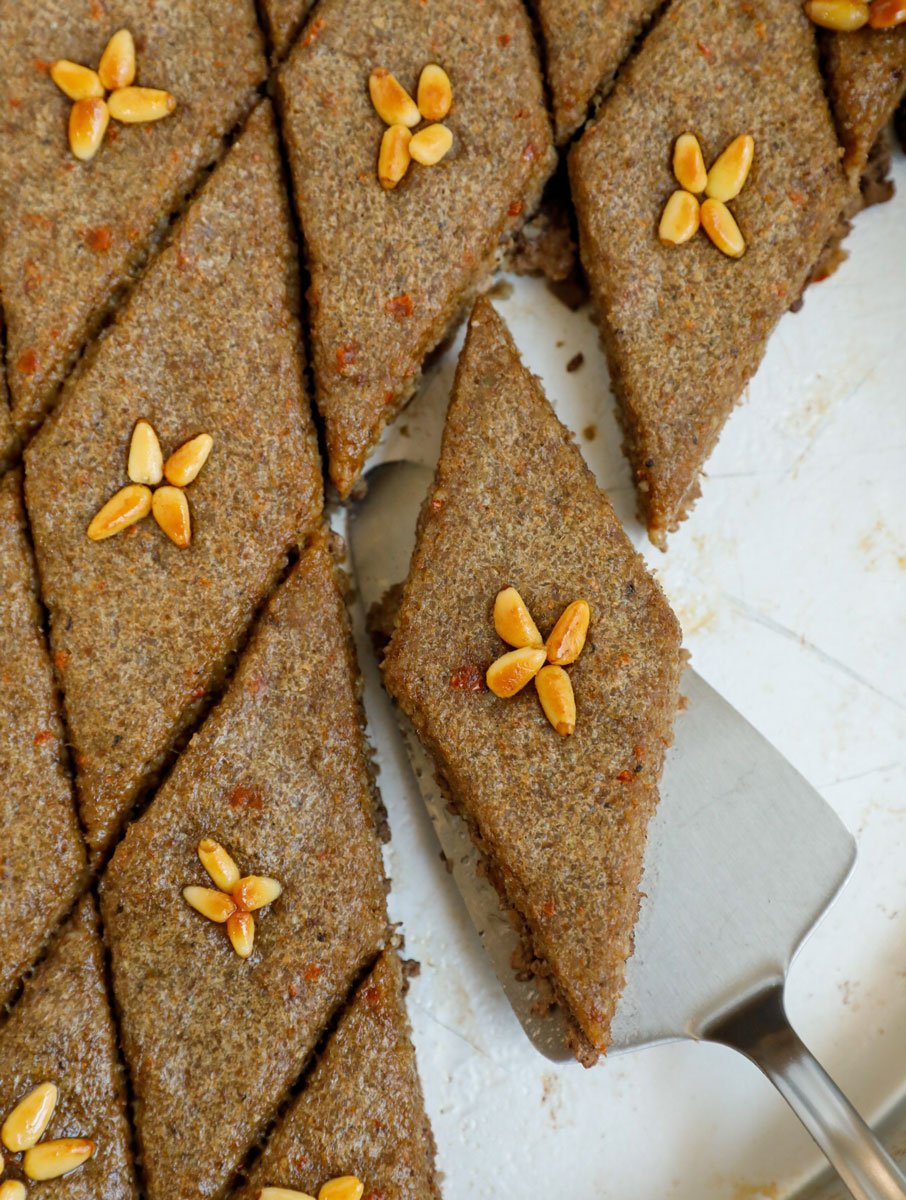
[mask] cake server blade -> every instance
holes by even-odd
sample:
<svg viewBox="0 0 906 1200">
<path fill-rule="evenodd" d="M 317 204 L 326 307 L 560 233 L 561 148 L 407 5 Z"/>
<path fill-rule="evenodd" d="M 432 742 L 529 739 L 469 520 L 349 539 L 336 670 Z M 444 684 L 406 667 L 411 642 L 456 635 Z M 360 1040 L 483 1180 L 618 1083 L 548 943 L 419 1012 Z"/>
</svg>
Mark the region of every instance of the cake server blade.
<svg viewBox="0 0 906 1200">
<path fill-rule="evenodd" d="M 795 1110 L 857 1200 L 906 1200 L 906 1179 L 790 1027 L 783 1008 L 783 981 L 798 948 L 841 889 L 853 866 L 857 849 L 851 834 L 811 785 L 731 706 L 690 668 L 681 682 L 687 702 L 676 720 L 674 743 L 666 756 L 658 811 L 650 824 L 634 953 L 627 965 L 626 985 L 613 1023 L 610 1054 L 685 1038 L 720 1042 L 741 1051 L 764 1071 Z M 451 871 L 512 1007 L 534 1045 L 554 1061 L 567 1058 L 562 1020 L 537 1016 L 534 985 L 517 980 L 509 962 L 517 941 L 492 888 L 476 872 L 477 856 L 463 823 L 450 813 L 434 781 L 433 768 L 405 719 L 398 715 L 409 757 Z M 350 509 L 347 532 L 359 596 L 365 612 L 408 573 L 418 514 L 433 477 L 430 469 L 406 461 L 378 465 L 367 474 L 367 497 Z"/>
</svg>

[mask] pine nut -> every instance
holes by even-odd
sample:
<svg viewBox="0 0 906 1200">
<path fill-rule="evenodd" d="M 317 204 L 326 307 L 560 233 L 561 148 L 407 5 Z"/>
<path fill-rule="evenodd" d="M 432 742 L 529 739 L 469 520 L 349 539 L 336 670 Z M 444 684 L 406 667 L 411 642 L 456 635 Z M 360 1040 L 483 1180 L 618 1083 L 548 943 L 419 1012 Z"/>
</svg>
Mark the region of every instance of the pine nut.
<svg viewBox="0 0 906 1200">
<path fill-rule="evenodd" d="M 753 137 L 746 134 L 735 138 L 716 159 L 707 175 L 706 195 L 725 204 L 738 196 L 746 181 L 753 162 L 755 146 Z"/>
<path fill-rule="evenodd" d="M 663 211 L 659 225 L 658 234 L 660 241 L 666 245 L 673 246 L 681 245 L 691 239 L 698 230 L 700 222 L 700 207 L 697 198 L 687 191 L 678 189 L 672 193 Z"/>
<path fill-rule="evenodd" d="M 136 424 L 131 438 L 127 469 L 128 476 L 134 483 L 155 486 L 161 481 L 163 474 L 163 458 L 158 438 L 151 424 L 144 420 L 139 420 Z"/>
<path fill-rule="evenodd" d="M 53 1114 L 58 1099 L 58 1088 L 51 1082 L 44 1082 L 32 1089 L 15 1107 L 8 1115 L 0 1131 L 0 1137 L 4 1146 L 12 1153 L 26 1151 L 37 1143 L 45 1131 Z"/>
<path fill-rule="evenodd" d="M 487 687 L 496 695 L 502 698 L 509 698 L 521 690 L 538 672 L 544 664 L 547 652 L 542 648 L 525 647 L 510 651 L 499 658 L 489 667 L 486 676 Z"/>
<path fill-rule="evenodd" d="M 874 29 L 888 29 L 897 27 L 906 21 L 906 0 L 872 0 L 869 9 L 869 26 Z"/>
<path fill-rule="evenodd" d="M 383 68 L 375 68 L 371 73 L 369 79 L 369 91 L 374 108 L 388 126 L 401 125 L 411 128 L 421 121 L 421 113 L 409 94 L 392 74 Z"/>
<path fill-rule="evenodd" d="M 110 116 L 123 123 L 143 123 L 159 120 L 171 114 L 176 109 L 176 99 L 165 90 L 131 86 L 120 88 L 110 94 L 108 101 Z"/>
<path fill-rule="evenodd" d="M 68 98 L 74 101 L 92 98 L 104 98 L 104 87 L 97 73 L 89 68 L 69 60 L 59 59 L 52 63 L 50 69 L 51 79 Z"/>
<path fill-rule="evenodd" d="M 673 168 L 675 176 L 682 188 L 691 193 L 698 194 L 705 190 L 707 179 L 707 173 L 700 144 L 696 136 L 690 133 L 684 133 L 676 141 L 673 157 Z"/>
<path fill-rule="evenodd" d="M 233 948 L 239 957 L 245 959 L 251 955 L 254 943 L 255 929 L 254 918 L 250 912 L 238 910 L 227 919 L 227 932 Z"/>
<path fill-rule="evenodd" d="M 131 484 L 124 487 L 105 503 L 89 524 L 87 534 L 92 541 L 99 541 L 111 537 L 144 518 L 151 511 L 152 493 L 147 486 Z"/>
<path fill-rule="evenodd" d="M 154 518 L 158 525 L 174 544 L 180 548 L 187 548 L 191 541 L 191 520 L 188 502 L 183 491 L 179 488 L 165 485 L 156 489 L 152 497 L 151 508 Z"/>
<path fill-rule="evenodd" d="M 306 1193 L 289 1189 L 277 1187 L 265 1187 L 257 1192 L 255 1200 L 315 1200 L 315 1198 Z"/>
<path fill-rule="evenodd" d="M 425 127 L 413 135 L 408 147 L 411 158 L 420 164 L 426 166 L 436 165 L 448 152 L 452 146 L 453 138 L 451 131 L 445 126 L 441 124 L 433 124 Z"/>
<path fill-rule="evenodd" d="M 198 843 L 198 856 L 204 868 L 214 883 L 222 892 L 230 893 L 240 880 L 240 871 L 238 866 L 223 846 L 209 838 L 205 838 Z"/>
<path fill-rule="evenodd" d="M 100 80 L 104 87 L 111 91 L 131 85 L 135 79 L 136 69 L 136 60 L 135 45 L 131 32 L 127 29 L 121 29 L 111 37 L 100 59 L 98 70 Z"/>
<path fill-rule="evenodd" d="M 255 911 L 275 901 L 282 893 L 282 885 L 274 878 L 251 875 L 240 879 L 231 890 L 231 896 L 239 909 L 249 912 Z"/>
<path fill-rule="evenodd" d="M 417 106 L 423 118 L 430 121 L 441 121 L 447 116 L 451 108 L 453 96 L 451 83 L 447 74 L 438 64 L 431 63 L 425 66 L 420 75 L 417 92 Z"/>
<path fill-rule="evenodd" d="M 364 1192 L 364 1184 L 357 1178 L 353 1176 L 344 1176 L 333 1179 L 322 1186 L 318 1194 L 318 1200 L 361 1200 Z"/>
<path fill-rule="evenodd" d="M 395 188 L 402 179 L 408 169 L 410 161 L 409 145 L 413 136 L 405 125 L 398 124 L 390 127 L 384 132 L 380 147 L 378 165 L 378 177 L 383 187 L 388 190 Z"/>
<path fill-rule="evenodd" d="M 9 1180 L 0 1184 L 0 1200 L 25 1200 L 27 1194 L 27 1190 L 24 1184 L 19 1181 Z"/>
<path fill-rule="evenodd" d="M 192 483 L 206 463 L 213 446 L 213 439 L 208 433 L 202 433 L 191 439 L 178 448 L 167 460 L 164 466 L 164 473 L 169 483 L 179 487 L 185 487 Z"/>
<path fill-rule="evenodd" d="M 81 161 L 88 161 L 94 157 L 101 144 L 109 122 L 110 113 L 106 102 L 99 98 L 86 98 L 77 100 L 70 111 L 68 134 L 70 148 L 75 157 Z"/>
<path fill-rule="evenodd" d="M 511 586 L 499 592 L 495 600 L 494 609 L 494 623 L 496 631 L 503 641 L 516 648 L 529 647 L 542 647 L 543 640 L 529 611 L 518 591 Z"/>
<path fill-rule="evenodd" d="M 861 28 L 869 21 L 869 5 L 862 0 L 807 0 L 804 7 L 806 14 L 813 23 L 825 28 L 837 31 L 848 32 Z"/>
<path fill-rule="evenodd" d="M 189 905 L 204 916 L 213 921 L 221 924 L 227 921 L 236 911 L 236 905 L 230 896 L 216 890 L 199 886 L 190 886 L 183 889 L 183 897 Z"/>
<path fill-rule="evenodd" d="M 568 665 L 576 661 L 584 648 L 590 621 L 590 607 L 586 601 L 580 599 L 569 604 L 556 623 L 546 643 L 547 659 L 550 663 L 561 666 Z"/>
<path fill-rule="evenodd" d="M 708 197 L 701 206 L 701 224 L 713 244 L 724 254 L 733 258 L 740 258 L 745 253 L 746 244 L 739 228 L 730 210 L 720 201 Z"/>
<path fill-rule="evenodd" d="M 64 1138 L 41 1143 L 26 1151 L 23 1161 L 23 1170 L 27 1177 L 34 1181 L 45 1181 L 58 1178 L 76 1169 L 92 1157 L 96 1149 L 95 1143 L 89 1139 L 79 1138 Z"/>
<path fill-rule="evenodd" d="M 576 722 L 576 708 L 574 694 L 570 678 L 566 671 L 560 666 L 544 666 L 534 679 L 540 702 L 548 721 L 558 734 L 565 737 L 574 733 Z"/>
</svg>

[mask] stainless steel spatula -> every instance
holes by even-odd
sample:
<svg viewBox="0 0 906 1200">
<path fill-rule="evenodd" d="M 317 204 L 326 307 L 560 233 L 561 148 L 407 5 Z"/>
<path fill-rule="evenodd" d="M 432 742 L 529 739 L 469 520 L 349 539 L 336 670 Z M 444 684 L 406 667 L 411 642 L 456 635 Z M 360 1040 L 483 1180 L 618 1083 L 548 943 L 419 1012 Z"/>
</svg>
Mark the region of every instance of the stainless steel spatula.
<svg viewBox="0 0 906 1200">
<path fill-rule="evenodd" d="M 783 1008 L 783 982 L 794 954 L 848 877 L 856 854 L 854 839 L 819 795 L 768 742 L 693 671 L 687 670 L 681 687 L 689 703 L 679 715 L 661 786 L 661 804 L 650 827 L 634 953 L 627 966 L 626 987 L 613 1023 L 611 1054 L 683 1038 L 720 1042 L 748 1056 L 778 1088 L 858 1200 L 906 1200 L 906 1178 L 791 1028 Z M 400 718 L 410 760 L 446 857 L 469 912 L 515 1012 L 534 1045 L 551 1059 L 567 1059 L 562 1022 L 533 1013 L 537 997 L 531 983 L 517 981 L 510 964 L 516 938 L 492 888 L 476 872 L 476 855 L 462 822 L 450 814 L 435 784 L 431 765 L 404 719 Z M 433 476 L 428 468 L 401 462 L 378 466 L 368 474 L 368 496 L 349 513 L 348 536 L 359 596 L 366 611 L 408 573 L 417 516 Z"/>
</svg>

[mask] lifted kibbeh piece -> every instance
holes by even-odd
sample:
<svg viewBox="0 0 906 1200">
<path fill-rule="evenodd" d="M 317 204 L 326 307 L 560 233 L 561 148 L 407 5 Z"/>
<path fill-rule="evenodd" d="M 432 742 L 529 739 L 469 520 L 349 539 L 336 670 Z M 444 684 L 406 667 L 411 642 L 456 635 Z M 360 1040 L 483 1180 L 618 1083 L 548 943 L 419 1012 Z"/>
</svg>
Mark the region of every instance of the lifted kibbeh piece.
<svg viewBox="0 0 906 1200">
<path fill-rule="evenodd" d="M 253 0 L 187 0 L 151 5 L 145 0 L 106 0 L 102 3 L 75 3 L 71 0 L 17 0 L 4 6 L 0 66 L 0 110 L 4 115 L 0 146 L 0 283 L 7 328 L 7 362 L 13 419 L 23 438 L 36 428 L 85 344 L 92 338 L 167 229 L 169 215 L 180 208 L 205 167 L 223 150 L 223 139 L 251 107 L 266 68 Z M 132 33 L 136 50 L 137 84 L 168 90 L 176 106 L 164 120 L 135 124 L 111 121 L 99 150 L 89 163 L 75 159 L 66 136 L 73 103 L 48 76 L 53 60 L 70 60 L 95 69 L 110 37 L 124 27 Z"/>
<path fill-rule="evenodd" d="M 346 615 L 325 533 L 318 533 L 287 580 L 268 602 L 228 691 L 181 757 L 146 814 L 131 826 L 114 854 L 102 883 L 102 907 L 112 952 L 112 981 L 121 1016 L 122 1042 L 133 1080 L 135 1118 L 149 1200 L 223 1196 L 248 1152 L 258 1141 L 357 979 L 382 950 L 387 934 L 383 869 L 375 825 L 375 801 L 357 691 L 358 679 Z M 244 942 L 225 915 L 255 891 L 247 877 L 258 876 L 264 907 L 251 912 L 254 934 Z M 199 845 L 210 839 L 231 857 L 221 871 L 200 860 Z M 205 899 L 185 890 L 207 888 L 220 910 L 203 911 Z"/>
<path fill-rule="evenodd" d="M 26 493 L 74 757 L 81 814 L 94 855 L 103 857 L 133 806 L 149 791 L 223 676 L 256 610 L 283 570 L 289 553 L 319 521 L 323 490 L 316 441 L 303 386 L 297 264 L 270 105 L 264 102 L 206 185 L 77 378 L 68 384 L 59 408 L 26 452 Z M 186 492 L 191 509 L 192 543 L 184 549 L 170 541 L 150 516 L 106 541 L 90 541 L 86 532 L 97 511 L 124 486 L 132 432 L 142 419 L 157 431 L 165 456 L 202 433 L 214 439 L 209 461 Z"/>
<path fill-rule="evenodd" d="M 387 949 L 358 988 L 304 1086 L 271 1135 L 247 1182 L 235 1200 L 256 1200 L 260 1188 L 281 1187 L 317 1196 L 321 1187 L 332 1178 L 352 1175 L 364 1185 L 364 1194 L 382 1200 L 441 1200 L 434 1165 L 435 1147 L 424 1104 L 405 1005 L 403 972 L 396 952 Z"/>
<path fill-rule="evenodd" d="M 663 4 L 663 0 L 536 0 L 537 17 L 543 34 L 547 77 L 550 86 L 557 144 L 566 142 L 584 121 L 594 98 L 608 89 L 618 69 L 643 29 Z"/>
<path fill-rule="evenodd" d="M 479 300 L 473 313 L 451 401 L 435 480 L 422 511 L 417 542 L 384 669 L 384 680 L 434 759 L 441 782 L 473 832 L 503 903 L 521 922 L 529 962 L 550 981 L 569 1019 L 576 1056 L 588 1065 L 604 1052 L 632 944 L 648 820 L 657 806 L 657 786 L 676 708 L 681 659 L 679 626 L 658 586 L 627 539 L 613 510 L 534 378 L 523 366 L 505 325 L 487 301 Z M 560 737 L 546 718 L 533 683 L 507 700 L 483 687 L 486 670 L 507 648 L 494 630 L 495 596 L 510 585 L 518 590 L 542 634 L 547 636 L 570 601 L 585 599 L 591 618 L 584 650 L 567 668 L 576 698 L 575 731 Z"/>
<path fill-rule="evenodd" d="M 519 0 L 486 0 L 477 11 L 473 0 L 415 3 L 410 0 L 323 0 L 279 76 L 278 95 L 311 278 L 309 297 L 316 398 L 326 429 L 330 476 L 342 496 L 348 495 L 382 430 L 415 391 L 424 358 L 439 344 L 492 271 L 509 237 L 533 211 L 555 160 L 535 46 L 526 12 Z M 368 93 L 372 70 L 386 69 L 415 97 L 422 69 L 439 63 L 452 83 L 452 108 L 442 121 L 452 135 L 451 151 L 432 167 L 413 162 L 395 188 L 385 188 L 377 177 L 378 154 L 386 128 Z M 408 163 L 407 131 L 398 125 L 396 172 Z M 408 119 L 420 119 L 413 104 Z"/>
<path fill-rule="evenodd" d="M 21 471 L 9 472 L 0 482 L 0 753 L 0 828 L 3 832 L 0 863 L 0 1011 L 23 974 L 36 959 L 53 930 L 71 908 L 87 881 L 84 845 L 76 816 L 71 784 L 64 766 L 64 735 L 59 716 L 52 667 L 43 633 L 34 564 L 28 543 L 21 494 Z"/>
<path fill-rule="evenodd" d="M 652 542 L 662 548 L 699 493 L 698 476 L 725 422 L 763 356 L 768 337 L 784 312 L 798 299 L 810 272 L 833 235 L 847 198 L 840 154 L 817 63 L 814 28 L 796 2 L 769 0 L 755 7 L 732 0 L 676 0 L 650 33 L 570 156 L 570 174 L 580 233 L 580 251 L 598 313 L 639 500 Z M 698 136 L 708 166 L 740 134 L 754 138 L 754 162 L 743 190 L 729 204 L 747 247 L 739 260 L 721 254 L 701 232 L 680 246 L 661 244 L 657 231 L 666 200 L 678 186 L 671 167 L 676 138 L 688 131 Z"/>
<path fill-rule="evenodd" d="M 4 1185 L 16 1180 L 41 1200 L 137 1200 L 124 1082 L 107 995 L 104 956 L 93 901 L 87 896 L 53 943 L 47 956 L 26 984 L 21 998 L 0 1029 L 0 1124 L 5 1123 L 16 1107 L 42 1085 L 52 1112 L 30 1156 L 45 1160 L 52 1155 L 56 1171 L 63 1167 L 70 1173 L 34 1185 L 27 1173 L 42 1163 L 32 1164 L 22 1153 L 10 1154 L 8 1143 L 4 1150 Z M 61 1160 L 48 1145 L 61 1139 L 75 1139 Z"/>
</svg>

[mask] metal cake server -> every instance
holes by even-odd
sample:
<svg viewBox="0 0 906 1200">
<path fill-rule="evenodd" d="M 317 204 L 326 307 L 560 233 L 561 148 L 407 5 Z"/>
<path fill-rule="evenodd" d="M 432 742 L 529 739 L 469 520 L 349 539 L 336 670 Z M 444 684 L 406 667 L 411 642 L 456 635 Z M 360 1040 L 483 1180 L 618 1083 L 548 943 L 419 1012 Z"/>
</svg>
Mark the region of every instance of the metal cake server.
<svg viewBox="0 0 906 1200">
<path fill-rule="evenodd" d="M 782 1004 L 784 979 L 795 953 L 846 881 L 855 861 L 856 843 L 833 811 L 783 757 L 691 668 L 681 683 L 689 704 L 679 713 L 661 784 L 661 803 L 650 827 L 634 953 L 627 966 L 626 986 L 613 1023 L 611 1054 L 681 1039 L 710 1040 L 738 1050 L 756 1064 L 780 1091 L 857 1200 L 906 1200 L 906 1177 L 793 1030 Z M 397 714 L 407 751 L 446 859 L 506 995 L 534 1046 L 554 1061 L 569 1059 L 562 1018 L 537 1016 L 534 984 L 517 980 L 510 962 L 517 940 L 499 905 L 496 891 L 476 872 L 477 856 L 463 822 L 451 814 L 435 783 L 432 765 L 402 714 Z M 367 476 L 367 496 L 349 511 L 347 533 L 359 598 L 366 611 L 408 573 L 418 513 L 432 480 L 432 470 L 406 461 L 377 465 Z"/>
</svg>

